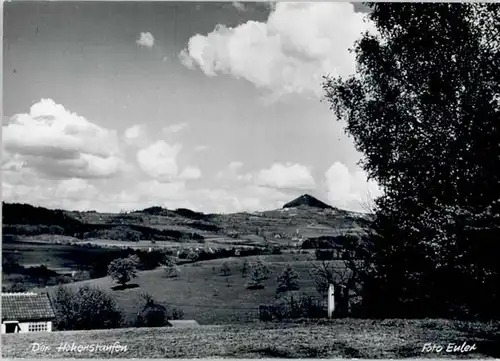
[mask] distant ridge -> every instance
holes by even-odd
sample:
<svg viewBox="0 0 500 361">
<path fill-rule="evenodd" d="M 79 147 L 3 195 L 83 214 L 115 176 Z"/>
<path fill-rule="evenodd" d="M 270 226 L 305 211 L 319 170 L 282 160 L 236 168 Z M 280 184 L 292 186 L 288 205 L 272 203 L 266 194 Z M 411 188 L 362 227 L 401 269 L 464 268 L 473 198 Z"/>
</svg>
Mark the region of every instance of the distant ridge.
<svg viewBox="0 0 500 361">
<path fill-rule="evenodd" d="M 333 207 L 307 194 L 305 194 L 287 203 L 282 207 L 285 208 L 292 208 L 302 206 L 306 206 L 323 209 L 334 209 Z"/>
</svg>

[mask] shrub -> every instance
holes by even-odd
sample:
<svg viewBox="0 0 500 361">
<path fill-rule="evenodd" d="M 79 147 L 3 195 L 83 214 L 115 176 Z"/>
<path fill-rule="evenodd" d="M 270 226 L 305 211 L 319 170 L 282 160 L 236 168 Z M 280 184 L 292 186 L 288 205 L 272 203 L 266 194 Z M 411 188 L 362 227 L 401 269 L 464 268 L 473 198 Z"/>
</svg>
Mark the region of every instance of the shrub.
<svg viewBox="0 0 500 361">
<path fill-rule="evenodd" d="M 281 274 L 277 277 L 276 281 L 277 283 L 277 287 L 276 291 L 278 294 L 283 292 L 299 290 L 300 288 L 298 281 L 299 280 L 299 276 L 295 270 L 288 264 L 287 264 Z"/>
<path fill-rule="evenodd" d="M 274 304 L 274 316 L 279 320 L 287 319 L 298 318 L 298 313 L 296 309 L 296 302 L 288 300 L 284 299 L 278 299 Z"/>
<path fill-rule="evenodd" d="M 270 271 L 268 266 L 260 259 L 258 259 L 252 266 L 253 269 L 258 268 L 260 271 L 264 280 L 269 278 Z"/>
<path fill-rule="evenodd" d="M 20 282 L 14 282 L 6 286 L 3 286 L 2 289 L 3 292 L 27 292 L 28 290 L 28 288 L 24 283 Z"/>
<path fill-rule="evenodd" d="M 261 262 L 257 262 L 252 266 L 250 275 L 250 279 L 246 286 L 246 288 L 251 289 L 263 289 L 264 287 L 263 283 L 261 282 L 268 278 L 268 275 L 269 271 L 265 265 Z"/>
<path fill-rule="evenodd" d="M 54 307 L 56 316 L 54 324 L 58 330 L 79 330 L 102 329 L 107 329 L 120 327 L 123 323 L 123 313 L 117 306 L 115 300 L 100 288 L 93 286 L 86 285 L 81 287 L 75 292 L 64 286 L 59 286 L 52 300 Z"/>
<path fill-rule="evenodd" d="M 274 319 L 281 320 L 286 319 L 309 318 L 323 318 L 327 316 L 326 310 L 320 299 L 305 295 L 299 295 L 292 293 L 290 293 L 278 299 L 272 304 L 268 305 L 261 305 L 260 310 L 259 319 L 262 321 L 270 321 Z"/>
<path fill-rule="evenodd" d="M 159 303 L 150 295 L 144 292 L 141 296 L 144 303 L 142 309 L 138 313 L 136 324 L 137 327 L 161 327 L 167 325 L 167 308 L 163 305 Z"/>
<path fill-rule="evenodd" d="M 90 274 L 89 272 L 84 270 L 79 270 L 81 271 L 76 272 L 74 276 L 73 277 L 73 281 L 75 282 L 82 281 L 90 279 Z"/>
<path fill-rule="evenodd" d="M 164 276 L 168 278 L 171 278 L 178 277 L 179 274 L 177 266 L 174 261 L 170 257 L 166 257 L 163 262 Z"/>
<path fill-rule="evenodd" d="M 182 320 L 184 317 L 184 313 L 181 309 L 177 308 L 174 307 L 169 310 L 168 316 L 170 316 L 167 318 L 174 320 Z"/>
<path fill-rule="evenodd" d="M 259 307 L 259 317 L 260 321 L 266 321 L 264 322 L 271 321 L 272 321 L 273 317 L 273 311 L 269 305 L 265 305 L 261 304 Z"/>
</svg>

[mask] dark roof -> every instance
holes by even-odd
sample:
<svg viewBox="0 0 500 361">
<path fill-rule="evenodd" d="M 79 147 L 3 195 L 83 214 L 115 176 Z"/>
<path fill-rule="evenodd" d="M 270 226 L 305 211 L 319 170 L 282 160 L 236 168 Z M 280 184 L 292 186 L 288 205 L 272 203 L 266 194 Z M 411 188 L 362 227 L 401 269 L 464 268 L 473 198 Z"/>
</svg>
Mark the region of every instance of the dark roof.
<svg viewBox="0 0 500 361">
<path fill-rule="evenodd" d="M 35 293 L 2 293 L 1 316 L 2 321 L 6 320 L 25 321 L 50 320 L 55 317 L 54 311 L 48 295 L 44 293 L 37 294 Z"/>
</svg>

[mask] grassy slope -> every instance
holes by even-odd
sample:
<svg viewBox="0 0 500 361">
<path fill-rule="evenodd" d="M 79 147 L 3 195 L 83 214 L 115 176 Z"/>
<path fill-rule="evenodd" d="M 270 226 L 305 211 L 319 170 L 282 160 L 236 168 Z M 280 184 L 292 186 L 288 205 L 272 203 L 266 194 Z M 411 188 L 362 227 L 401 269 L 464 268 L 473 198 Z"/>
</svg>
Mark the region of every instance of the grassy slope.
<svg viewBox="0 0 500 361">
<path fill-rule="evenodd" d="M 83 284 L 89 284 L 96 285 L 110 292 L 117 301 L 119 305 L 126 313 L 128 322 L 133 320 L 141 304 L 140 292 L 146 292 L 152 295 L 155 299 L 168 305 L 182 309 L 185 314 L 185 319 L 195 319 L 202 324 L 217 324 L 240 323 L 255 320 L 258 316 L 258 304 L 273 302 L 276 285 L 276 276 L 282 271 L 286 262 L 290 262 L 300 275 L 301 291 L 317 296 L 314 283 L 308 272 L 310 255 L 304 254 L 265 255 L 261 257 L 269 265 L 271 273 L 269 279 L 264 282 L 265 286 L 264 290 L 246 290 L 245 285 L 247 279 L 241 277 L 241 266 L 246 258 L 251 263 L 256 257 L 220 259 L 194 263 L 180 266 L 180 276 L 176 278 L 165 278 L 162 269 L 140 272 L 137 278 L 130 283 L 137 283 L 139 287 L 122 290 L 110 290 L 114 284 L 109 277 L 68 284 L 68 287 L 78 287 Z M 223 261 L 227 261 L 232 272 L 228 277 L 221 276 L 220 269 Z M 230 282 L 230 287 L 227 286 L 226 277 Z M 49 292 L 56 288 L 48 288 Z"/>
<path fill-rule="evenodd" d="M 483 339 L 470 334 L 470 329 L 481 329 L 485 332 L 493 332 L 484 324 L 466 324 L 444 320 L 390 320 L 380 321 L 343 319 L 316 325 L 277 325 L 257 324 L 250 326 L 204 326 L 189 329 L 155 328 L 60 332 L 31 334 L 2 335 L 2 357 L 75 357 L 124 358 L 219 357 L 262 358 L 268 357 L 297 358 L 309 357 L 378 358 L 426 357 L 479 358 L 491 357 L 495 355 Z M 57 347 L 63 342 L 85 345 L 93 344 L 110 345 L 116 343 L 127 346 L 127 351 L 113 354 L 104 352 L 96 353 L 83 352 L 79 353 L 58 352 Z M 469 344 L 477 343 L 477 350 L 466 354 L 441 352 L 441 353 L 426 354 L 421 352 L 424 343 L 431 342 L 445 346 L 450 342 L 461 343 L 465 341 Z M 49 351 L 36 353 L 30 348 L 33 341 L 52 347 Z"/>
</svg>

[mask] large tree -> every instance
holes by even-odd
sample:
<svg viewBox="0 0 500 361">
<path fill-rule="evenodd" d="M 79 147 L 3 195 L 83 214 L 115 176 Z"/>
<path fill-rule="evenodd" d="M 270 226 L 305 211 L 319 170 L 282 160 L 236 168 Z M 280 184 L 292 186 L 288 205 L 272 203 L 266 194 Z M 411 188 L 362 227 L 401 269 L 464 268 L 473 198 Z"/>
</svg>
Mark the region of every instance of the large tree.
<svg viewBox="0 0 500 361">
<path fill-rule="evenodd" d="M 113 260 L 108 266 L 108 275 L 123 287 L 133 278 L 137 278 L 137 269 L 138 259 L 135 255 L 127 258 L 121 258 Z"/>
<path fill-rule="evenodd" d="M 325 77 L 324 88 L 326 97 L 338 119 L 346 122 L 346 130 L 353 138 L 357 149 L 364 154 L 363 167 L 382 187 L 384 195 L 376 200 L 373 234 L 368 238 L 363 254 L 369 261 L 363 277 L 366 309 L 371 314 L 402 316 L 486 315 L 499 317 L 498 308 L 494 306 L 499 300 L 499 266 L 493 251 L 498 243 L 500 188 L 500 71 L 500 6 L 496 4 L 463 4 L 371 3 L 368 18 L 375 24 L 376 32 L 364 34 L 354 46 L 357 68 L 356 74 L 347 78 Z"/>
</svg>

